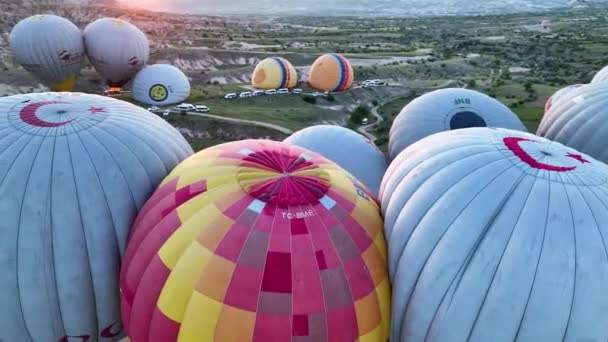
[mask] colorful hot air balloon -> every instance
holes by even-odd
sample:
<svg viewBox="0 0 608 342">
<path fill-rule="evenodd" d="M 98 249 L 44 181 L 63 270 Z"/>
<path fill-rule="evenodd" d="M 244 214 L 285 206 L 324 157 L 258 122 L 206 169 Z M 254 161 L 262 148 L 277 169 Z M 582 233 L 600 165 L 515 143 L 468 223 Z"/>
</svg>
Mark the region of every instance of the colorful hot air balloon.
<svg viewBox="0 0 608 342">
<path fill-rule="evenodd" d="M 107 85 L 113 88 L 120 88 L 134 77 L 137 72 L 144 67 L 148 60 L 150 51 L 149 42 L 145 34 L 135 26 L 121 19 L 109 18 L 103 18 L 95 21 L 87 26 L 84 31 L 84 38 L 86 50 L 89 59 L 97 71 L 106 81 Z"/>
<path fill-rule="evenodd" d="M 603 341 L 608 335 L 608 292 L 608 259 L 606 252 L 608 229 L 608 166 L 568 147 L 527 133 L 503 129 L 472 128 L 436 134 L 413 145 L 399 156 L 399 164 L 385 176 L 385 227 L 389 244 L 389 264 L 393 282 L 391 341 L 414 342 L 475 341 Z"/>
<path fill-rule="evenodd" d="M 82 34 L 79 28 L 67 19 L 53 15 L 35 15 L 20 21 L 11 31 L 9 39 L 10 47 L 17 62 L 37 78 L 41 80 L 53 90 L 58 91 L 69 91 L 73 88 L 82 65 L 84 56 L 84 46 Z"/>
<path fill-rule="evenodd" d="M 608 133 L 608 127 L 606 123 L 608 119 L 608 83 L 600 82 L 576 89 L 568 93 L 555 105 L 551 109 L 543 119 L 537 132 L 538 135 L 561 143 L 576 149 L 608 164 L 608 150 L 606 146 L 606 137 Z"/>
<path fill-rule="evenodd" d="M 555 104 L 562 98 L 570 92 L 575 89 L 583 86 L 586 84 L 573 84 L 575 85 L 570 85 L 560 89 L 551 96 L 547 101 L 545 105 L 545 114 L 546 114 L 550 111 L 551 107 Z"/>
<path fill-rule="evenodd" d="M 267 58 L 261 61 L 256 67 L 253 73 L 252 82 L 253 87 L 260 89 L 291 88 L 296 86 L 298 79 L 297 71 L 290 62 L 283 58 L 279 57 L 273 57 L 271 58 Z"/>
<path fill-rule="evenodd" d="M 378 194 L 380 183 L 387 168 L 387 161 L 383 152 L 372 142 L 367 138 L 349 129 L 343 127 L 330 125 L 320 125 L 307 128 L 297 132 L 286 139 L 287 143 L 305 148 L 320 154 L 326 158 L 331 160 L 348 171 L 367 187 L 373 194 L 375 198 Z"/>
<path fill-rule="evenodd" d="M 343 91 L 350 88 L 354 79 L 354 72 L 351 64 L 344 56 L 334 53 L 321 56 L 317 59 L 310 68 L 309 77 L 309 83 L 311 87 L 325 91 Z"/>
<path fill-rule="evenodd" d="M 362 190 L 363 186 L 335 164 L 312 152 L 283 143 L 261 140 L 248 140 L 220 145 L 200 152 L 182 163 L 168 176 L 140 213 L 134 225 L 121 272 L 122 315 L 130 341 L 211 341 L 372 341 L 385 342 L 388 337 L 390 291 L 385 262 L 385 245 L 378 205 Z"/>
<path fill-rule="evenodd" d="M 158 64 L 148 66 L 138 72 L 133 81 L 132 92 L 135 100 L 144 104 L 162 106 L 169 105 L 184 101 L 190 96 L 191 86 L 189 81 L 185 74 L 179 69 L 173 66 L 165 64 Z"/>
<path fill-rule="evenodd" d="M 608 81 L 608 66 L 606 66 L 598 72 L 596 74 L 592 80 L 591 83 L 596 83 Z"/>
<path fill-rule="evenodd" d="M 391 160 L 410 145 L 423 138 L 433 134 L 449 130 L 473 127 L 498 127 L 526 131 L 525 127 L 518 117 L 507 107 L 493 98 L 476 91 L 458 88 L 451 88 L 433 91 L 418 98 L 406 105 L 394 121 L 389 134 L 389 154 Z"/>
<path fill-rule="evenodd" d="M 125 250 L 129 231 L 136 214 L 157 186 L 173 167 L 193 152 L 178 131 L 156 116 L 134 105 L 105 97 L 75 93 L 42 93 L 0 98 L 0 216 L 0 263 L 2 267 L 0 278 L 0 341 L 113 341 L 124 334 L 121 323 L 118 280 L 121 257 Z"/>
</svg>

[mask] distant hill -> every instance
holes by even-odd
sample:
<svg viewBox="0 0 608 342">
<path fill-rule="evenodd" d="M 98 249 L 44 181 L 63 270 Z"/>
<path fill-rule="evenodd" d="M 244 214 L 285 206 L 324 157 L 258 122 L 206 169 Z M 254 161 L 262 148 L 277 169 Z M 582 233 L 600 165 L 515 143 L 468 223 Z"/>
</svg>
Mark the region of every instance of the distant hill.
<svg viewBox="0 0 608 342">
<path fill-rule="evenodd" d="M 176 0 L 168 2 L 166 10 L 195 13 L 218 14 L 243 14 L 294 15 L 358 15 L 381 16 L 453 15 L 470 14 L 491 14 L 511 12 L 543 10 L 567 6 L 580 6 L 589 3 L 608 3 L 608 0 L 281 0 L 252 0 L 208 0 L 204 1 L 190 0 Z"/>
</svg>

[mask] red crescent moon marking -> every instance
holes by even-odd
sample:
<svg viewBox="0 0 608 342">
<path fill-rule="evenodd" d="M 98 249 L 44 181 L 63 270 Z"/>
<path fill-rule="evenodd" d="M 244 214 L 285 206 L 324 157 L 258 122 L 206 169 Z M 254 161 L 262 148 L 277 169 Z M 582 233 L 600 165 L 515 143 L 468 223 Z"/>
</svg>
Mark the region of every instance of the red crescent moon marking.
<svg viewBox="0 0 608 342">
<path fill-rule="evenodd" d="M 515 155 L 532 168 L 550 171 L 561 172 L 565 172 L 574 170 L 578 167 L 575 166 L 571 167 L 566 167 L 553 165 L 539 162 L 527 153 L 520 145 L 521 142 L 528 142 L 539 143 L 536 141 L 524 138 L 512 137 L 507 137 L 503 139 L 503 141 L 506 147 L 510 149 Z M 583 164 L 589 162 L 584 159 L 582 155 L 577 155 L 569 153 L 565 156 L 579 161 Z"/>
<path fill-rule="evenodd" d="M 71 122 L 72 120 L 67 121 L 63 122 L 57 122 L 57 123 L 45 121 L 41 119 L 36 115 L 38 109 L 44 106 L 54 104 L 65 104 L 65 102 L 51 101 L 47 101 L 45 102 L 33 103 L 26 106 L 20 111 L 20 116 L 21 120 L 33 126 L 42 127 L 57 127 L 65 125 Z"/>
</svg>

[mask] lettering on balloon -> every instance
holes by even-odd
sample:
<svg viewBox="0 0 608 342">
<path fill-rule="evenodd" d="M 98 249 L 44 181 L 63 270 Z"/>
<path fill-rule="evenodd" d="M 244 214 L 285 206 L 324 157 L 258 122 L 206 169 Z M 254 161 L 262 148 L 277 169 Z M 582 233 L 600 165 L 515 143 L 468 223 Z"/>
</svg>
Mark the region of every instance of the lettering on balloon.
<svg viewBox="0 0 608 342">
<path fill-rule="evenodd" d="M 293 213 L 289 212 L 282 212 L 282 218 L 290 220 L 295 219 L 302 219 L 311 217 L 315 216 L 315 212 L 311 209 L 306 211 L 301 211 Z"/>
<path fill-rule="evenodd" d="M 468 98 L 458 98 L 453 101 L 454 105 L 469 105 L 471 104 L 471 100 Z"/>
</svg>

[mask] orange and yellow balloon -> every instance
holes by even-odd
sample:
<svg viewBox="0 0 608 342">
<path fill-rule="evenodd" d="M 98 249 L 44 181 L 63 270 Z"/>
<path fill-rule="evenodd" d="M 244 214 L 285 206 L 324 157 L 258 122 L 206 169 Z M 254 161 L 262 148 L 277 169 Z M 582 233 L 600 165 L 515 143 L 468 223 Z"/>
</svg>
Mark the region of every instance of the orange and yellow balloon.
<svg viewBox="0 0 608 342">
<path fill-rule="evenodd" d="M 352 65 L 343 55 L 332 53 L 319 57 L 313 64 L 310 69 L 309 82 L 310 86 L 317 89 L 325 91 L 343 91 L 349 89 L 352 85 L 354 78 L 354 73 Z"/>
<path fill-rule="evenodd" d="M 390 316 L 390 288 L 386 267 L 386 247 L 378 204 L 361 184 L 337 165 L 310 151 L 283 143 L 261 140 L 245 140 L 221 145 L 202 151 L 183 162 L 166 178 L 144 207 L 135 222 L 123 264 L 121 277 L 122 315 L 130 341 L 239 341 L 297 341 L 385 342 L 388 337 Z"/>
<path fill-rule="evenodd" d="M 271 57 L 263 60 L 258 64 L 254 70 L 252 78 L 252 86 L 259 89 L 292 88 L 296 86 L 298 80 L 297 71 L 290 62 L 283 58 L 279 57 Z"/>
</svg>

